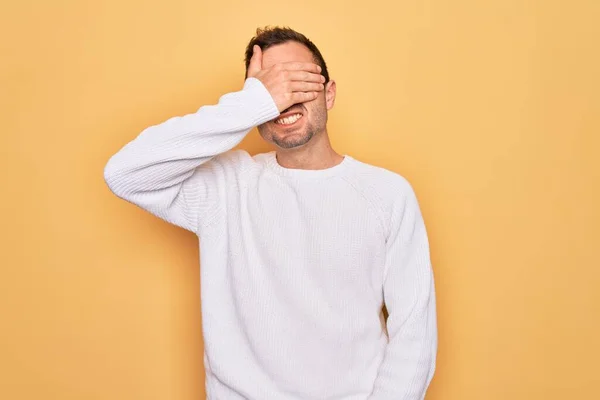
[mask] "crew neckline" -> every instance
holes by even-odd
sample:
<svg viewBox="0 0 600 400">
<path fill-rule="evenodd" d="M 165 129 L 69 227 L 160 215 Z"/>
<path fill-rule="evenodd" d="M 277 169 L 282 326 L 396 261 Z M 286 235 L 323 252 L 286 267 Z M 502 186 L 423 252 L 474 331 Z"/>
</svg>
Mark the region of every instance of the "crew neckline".
<svg viewBox="0 0 600 400">
<path fill-rule="evenodd" d="M 348 168 L 349 164 L 353 161 L 353 158 L 347 155 L 343 155 L 343 160 L 339 163 L 329 168 L 312 170 L 288 168 L 282 166 L 278 163 L 275 150 L 266 154 L 266 167 L 273 172 L 281 176 L 306 179 L 318 179 L 330 177 L 338 175 Z"/>
</svg>

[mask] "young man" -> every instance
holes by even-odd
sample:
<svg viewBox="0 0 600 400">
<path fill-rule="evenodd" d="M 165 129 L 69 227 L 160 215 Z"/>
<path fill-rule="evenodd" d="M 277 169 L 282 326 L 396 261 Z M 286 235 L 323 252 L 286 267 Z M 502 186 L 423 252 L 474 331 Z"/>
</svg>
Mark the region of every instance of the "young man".
<svg viewBox="0 0 600 400">
<path fill-rule="evenodd" d="M 303 35 L 287 28 L 259 29 L 246 50 L 247 78 L 242 90 L 222 96 L 217 105 L 203 106 L 196 113 L 171 119 L 148 128 L 111 158 L 105 169 L 105 181 L 116 195 L 171 223 L 196 233 L 200 237 L 203 327 L 207 395 L 210 400 L 269 399 L 422 400 L 434 373 L 437 344 L 435 294 L 426 231 L 414 191 L 402 176 L 334 152 L 326 128 L 327 113 L 334 105 L 336 86 L 317 47 Z M 252 157 L 245 152 L 232 150 L 255 125 L 264 139 L 276 146 L 276 151 Z M 381 311 L 384 303 L 390 315 L 386 322 Z"/>
</svg>

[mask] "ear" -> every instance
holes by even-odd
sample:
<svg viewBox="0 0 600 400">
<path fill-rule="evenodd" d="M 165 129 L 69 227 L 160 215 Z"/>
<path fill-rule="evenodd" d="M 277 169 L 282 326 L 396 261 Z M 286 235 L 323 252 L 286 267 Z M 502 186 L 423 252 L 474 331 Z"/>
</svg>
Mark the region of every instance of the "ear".
<svg viewBox="0 0 600 400">
<path fill-rule="evenodd" d="M 325 88 L 325 97 L 327 110 L 331 110 L 333 107 L 335 102 L 336 94 L 336 83 L 334 80 L 330 80 L 327 84 Z"/>
</svg>

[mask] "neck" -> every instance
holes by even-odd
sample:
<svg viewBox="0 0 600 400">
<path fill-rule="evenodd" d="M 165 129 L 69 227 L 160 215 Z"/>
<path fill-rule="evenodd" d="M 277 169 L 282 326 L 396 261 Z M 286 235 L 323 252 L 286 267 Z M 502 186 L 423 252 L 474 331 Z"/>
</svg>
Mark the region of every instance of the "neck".
<svg viewBox="0 0 600 400">
<path fill-rule="evenodd" d="M 332 147 L 326 131 L 315 136 L 310 142 L 303 146 L 292 149 L 277 149 L 276 153 L 278 164 L 285 168 L 294 169 L 315 170 L 331 168 L 342 162 L 344 157 L 336 152 Z"/>
</svg>

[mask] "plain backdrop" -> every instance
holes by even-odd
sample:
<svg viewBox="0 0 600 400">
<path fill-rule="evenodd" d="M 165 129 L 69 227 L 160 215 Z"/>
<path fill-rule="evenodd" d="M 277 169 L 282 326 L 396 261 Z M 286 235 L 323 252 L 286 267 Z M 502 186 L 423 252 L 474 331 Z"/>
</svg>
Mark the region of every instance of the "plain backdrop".
<svg viewBox="0 0 600 400">
<path fill-rule="evenodd" d="M 600 271 L 600 50 L 600 1 L 590 0 L 557 1 L 490 0 L 318 1 L 82 0 L 26 1 L 3 2 L 0 8 L 0 167 L 2 195 L 0 302 L 0 399 L 114 400 L 188 400 L 204 398 L 198 249 L 195 236 L 165 223 L 110 194 L 103 180 L 103 167 L 111 155 L 148 126 L 216 102 L 220 95 L 243 87 L 243 50 L 258 25 L 287 25 L 307 34 L 322 50 L 339 91 L 329 125 L 333 145 L 342 153 L 402 173 L 416 189 L 429 232 L 438 294 L 439 340 L 438 368 L 427 400 L 552 400 L 600 398 Z M 240 146 L 253 154 L 269 150 L 254 130 Z"/>
</svg>

